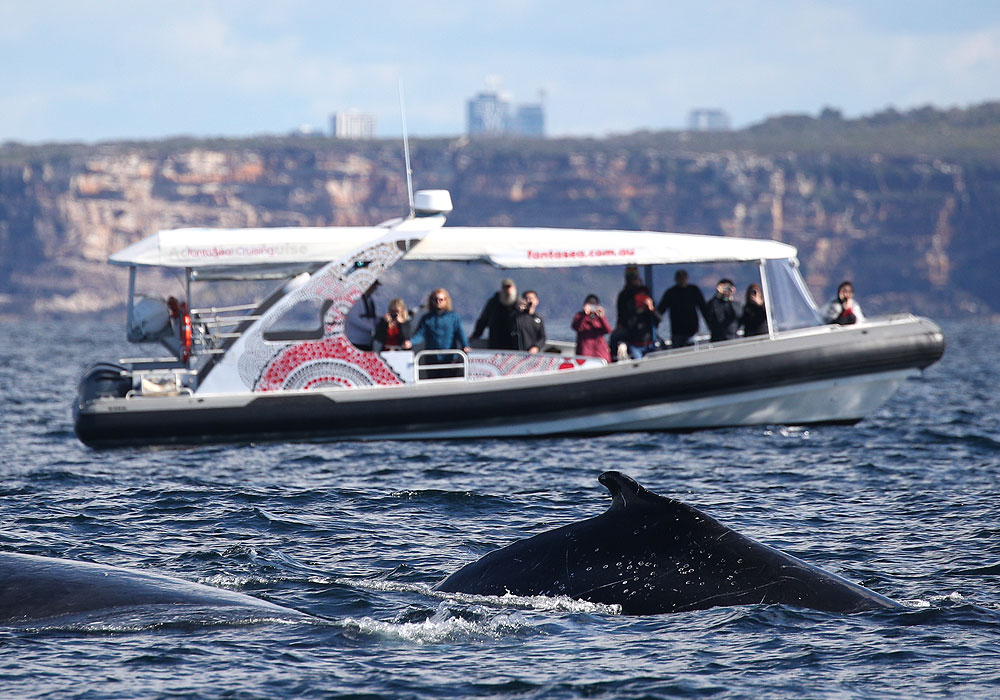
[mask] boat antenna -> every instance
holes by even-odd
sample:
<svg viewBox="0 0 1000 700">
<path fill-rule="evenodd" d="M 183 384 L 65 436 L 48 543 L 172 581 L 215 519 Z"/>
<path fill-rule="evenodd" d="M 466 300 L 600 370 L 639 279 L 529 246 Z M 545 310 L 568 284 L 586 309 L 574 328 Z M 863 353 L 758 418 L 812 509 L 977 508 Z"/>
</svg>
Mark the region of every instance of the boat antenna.
<svg viewBox="0 0 1000 700">
<path fill-rule="evenodd" d="M 402 125 L 402 130 L 407 187 L 409 202 L 409 217 L 413 218 L 415 215 L 414 196 L 412 182 L 412 172 L 410 164 L 410 160 L 407 127 L 402 79 L 400 78 L 398 82 L 399 99 Z"/>
</svg>

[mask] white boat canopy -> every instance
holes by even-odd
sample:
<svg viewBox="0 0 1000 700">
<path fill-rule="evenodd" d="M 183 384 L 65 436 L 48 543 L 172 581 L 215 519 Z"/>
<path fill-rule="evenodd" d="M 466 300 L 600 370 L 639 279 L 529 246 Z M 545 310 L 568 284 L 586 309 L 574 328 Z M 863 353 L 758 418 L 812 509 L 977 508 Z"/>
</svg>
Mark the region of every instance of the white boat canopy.
<svg viewBox="0 0 1000 700">
<path fill-rule="evenodd" d="M 501 268 L 537 268 L 647 264 L 673 264 L 707 262 L 755 262 L 765 260 L 795 258 L 796 248 L 776 241 L 705 235 L 635 231 L 544 228 L 468 227 L 447 227 L 431 232 L 407 254 L 406 258 L 413 260 L 435 260 L 484 261 Z"/>
<path fill-rule="evenodd" d="M 428 221 L 429 232 L 407 254 L 405 259 L 429 261 L 479 261 L 501 268 L 532 268 L 725 262 L 748 262 L 795 258 L 796 248 L 778 241 L 707 235 L 630 231 L 547 228 L 484 227 L 444 227 Z M 189 228 L 160 231 L 110 256 L 109 262 L 117 265 L 180 268 L 214 268 L 325 262 L 338 259 L 385 236 L 391 230 L 385 227 L 278 227 L 237 229 Z M 418 219 L 406 221 L 420 239 Z"/>
</svg>

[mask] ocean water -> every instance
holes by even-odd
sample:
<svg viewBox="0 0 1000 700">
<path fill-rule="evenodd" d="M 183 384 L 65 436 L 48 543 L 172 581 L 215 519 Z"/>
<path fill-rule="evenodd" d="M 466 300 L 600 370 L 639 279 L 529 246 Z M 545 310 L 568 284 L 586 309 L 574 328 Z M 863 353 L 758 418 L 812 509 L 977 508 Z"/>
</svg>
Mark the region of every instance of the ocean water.
<svg viewBox="0 0 1000 700">
<path fill-rule="evenodd" d="M 487 698 L 902 698 L 925 697 L 994 698 L 1000 695 L 1000 325 L 944 323 L 949 345 L 942 361 L 905 386 L 885 407 L 854 427 L 766 427 L 673 434 L 636 433 L 597 438 L 296 444 L 243 444 L 176 449 L 92 450 L 75 441 L 69 413 L 79 375 L 89 362 L 128 354 L 120 326 L 94 323 L 2 324 L 0 333 L 0 549 L 148 570 L 242 592 L 311 614 L 311 621 L 173 618 L 154 613 L 0 628 L 0 698 Z M 672 615 L 628 617 L 600 607 L 561 599 L 494 599 L 436 594 L 430 587 L 457 568 L 513 540 L 603 512 L 610 500 L 596 478 L 605 469 L 622 470 L 650 489 L 700 507 L 734 529 L 906 603 L 900 611 L 839 615 L 779 606 L 732 607 Z"/>
</svg>

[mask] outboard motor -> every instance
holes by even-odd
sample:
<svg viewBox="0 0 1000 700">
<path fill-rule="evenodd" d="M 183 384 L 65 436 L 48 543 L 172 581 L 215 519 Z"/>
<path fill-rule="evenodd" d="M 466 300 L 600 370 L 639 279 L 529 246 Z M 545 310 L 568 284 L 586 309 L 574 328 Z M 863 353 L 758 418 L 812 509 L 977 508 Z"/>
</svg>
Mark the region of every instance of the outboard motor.
<svg viewBox="0 0 1000 700">
<path fill-rule="evenodd" d="M 125 397 L 128 391 L 132 389 L 132 378 L 127 368 L 117 364 L 108 362 L 99 362 L 92 365 L 85 373 L 79 385 L 77 405 L 102 397 Z"/>
</svg>

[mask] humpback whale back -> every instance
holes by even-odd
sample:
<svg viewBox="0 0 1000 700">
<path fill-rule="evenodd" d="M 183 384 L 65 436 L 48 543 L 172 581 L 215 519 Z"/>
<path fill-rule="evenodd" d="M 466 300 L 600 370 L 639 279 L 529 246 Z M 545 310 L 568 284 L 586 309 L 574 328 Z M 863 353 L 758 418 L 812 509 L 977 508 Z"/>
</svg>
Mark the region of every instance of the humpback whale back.
<svg viewBox="0 0 1000 700">
<path fill-rule="evenodd" d="M 169 609 L 174 611 L 202 609 L 227 610 L 260 617 L 301 618 L 304 614 L 244 594 L 160 575 L 105 565 L 0 551 L 0 625 L 77 614 L 103 617 L 112 611 L 128 609 Z"/>
<path fill-rule="evenodd" d="M 565 596 L 620 607 L 625 614 L 652 614 L 704 609 L 716 606 L 777 603 L 833 612 L 851 612 L 898 607 L 895 602 L 859 585 L 737 533 L 701 511 L 682 502 L 649 492 L 628 476 L 611 470 L 598 478 L 612 494 L 612 504 L 604 514 L 512 543 L 462 568 L 440 583 L 437 590 L 488 595 L 529 595 Z"/>
</svg>

